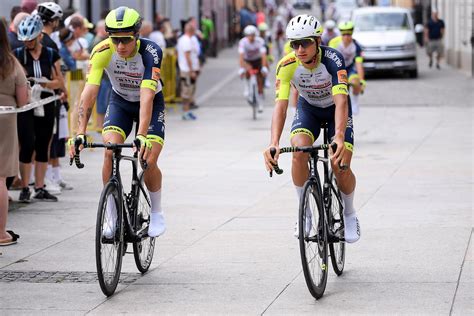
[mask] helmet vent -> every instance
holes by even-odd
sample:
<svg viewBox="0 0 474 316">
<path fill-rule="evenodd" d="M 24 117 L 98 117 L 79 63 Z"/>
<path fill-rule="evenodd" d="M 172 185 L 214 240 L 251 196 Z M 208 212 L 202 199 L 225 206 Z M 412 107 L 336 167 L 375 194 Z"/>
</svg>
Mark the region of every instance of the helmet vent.
<svg viewBox="0 0 474 316">
<path fill-rule="evenodd" d="M 125 13 L 127 8 L 123 6 L 116 9 L 116 18 L 117 22 L 123 22 Z"/>
</svg>

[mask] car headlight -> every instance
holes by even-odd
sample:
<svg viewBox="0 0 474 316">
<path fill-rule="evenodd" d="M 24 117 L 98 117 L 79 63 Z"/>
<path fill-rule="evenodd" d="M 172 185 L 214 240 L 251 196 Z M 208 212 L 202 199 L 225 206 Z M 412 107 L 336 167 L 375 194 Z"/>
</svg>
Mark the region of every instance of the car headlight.
<svg viewBox="0 0 474 316">
<path fill-rule="evenodd" d="M 416 44 L 413 42 L 410 43 L 405 45 L 403 45 L 403 49 L 406 50 L 415 50 L 416 48 Z"/>
</svg>

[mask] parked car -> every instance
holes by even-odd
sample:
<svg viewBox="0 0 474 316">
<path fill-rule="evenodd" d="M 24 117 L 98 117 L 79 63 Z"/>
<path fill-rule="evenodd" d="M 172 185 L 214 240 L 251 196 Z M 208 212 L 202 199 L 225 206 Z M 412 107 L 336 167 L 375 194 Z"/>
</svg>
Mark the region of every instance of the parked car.
<svg viewBox="0 0 474 316">
<path fill-rule="evenodd" d="M 359 43 L 363 49 L 364 59 L 364 68 L 367 72 L 371 72 L 381 70 L 399 70 L 408 73 L 409 76 L 413 78 L 417 77 L 416 39 L 414 27 L 411 15 L 409 10 L 403 8 L 387 7 L 368 7 L 354 10 L 352 18 L 355 25 L 353 36 Z"/>
</svg>

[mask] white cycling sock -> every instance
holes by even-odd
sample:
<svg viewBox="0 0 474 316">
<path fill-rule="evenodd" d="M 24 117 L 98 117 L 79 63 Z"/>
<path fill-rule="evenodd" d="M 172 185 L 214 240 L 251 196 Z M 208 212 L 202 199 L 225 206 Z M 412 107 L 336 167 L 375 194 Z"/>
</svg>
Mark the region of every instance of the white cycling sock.
<svg viewBox="0 0 474 316">
<path fill-rule="evenodd" d="M 54 174 L 52 165 L 48 164 L 47 166 L 46 175 L 45 173 L 45 178 L 51 181 L 51 183 L 54 179 Z"/>
<path fill-rule="evenodd" d="M 154 192 L 148 191 L 150 196 L 151 204 L 151 212 L 160 212 L 162 211 L 161 206 L 161 189 L 158 191 Z"/>
<path fill-rule="evenodd" d="M 151 206 L 150 223 L 148 229 L 148 235 L 151 237 L 157 237 L 163 234 L 166 230 L 166 226 L 161 205 L 161 190 L 157 191 L 158 192 L 153 192 L 149 191 L 152 207 Z"/>
<path fill-rule="evenodd" d="M 295 184 L 296 193 L 297 191 L 298 202 L 300 201 L 303 191 L 303 186 L 296 186 Z"/>
<path fill-rule="evenodd" d="M 115 226 L 117 218 L 117 214 L 116 207 L 113 195 L 109 195 L 107 198 L 106 211 L 104 222 L 104 224 L 102 228 L 103 230 L 103 235 L 105 235 L 105 237 L 109 238 L 113 237 L 115 230 Z"/>
<path fill-rule="evenodd" d="M 61 181 L 62 179 L 61 175 L 60 174 L 60 168 L 58 165 L 57 167 L 53 167 L 52 169 L 53 177 L 55 181 Z"/>
<path fill-rule="evenodd" d="M 357 95 L 351 94 L 350 99 L 351 97 L 352 114 L 354 115 L 358 115 L 359 113 L 359 105 L 358 98 L 359 100 L 359 95 Z"/>
<path fill-rule="evenodd" d="M 342 192 L 339 193 L 341 193 L 341 197 L 343 201 L 344 205 L 344 215 L 348 216 L 349 215 L 355 214 L 356 211 L 353 204 L 354 194 L 355 191 L 353 191 L 353 192 L 347 195 Z"/>
</svg>

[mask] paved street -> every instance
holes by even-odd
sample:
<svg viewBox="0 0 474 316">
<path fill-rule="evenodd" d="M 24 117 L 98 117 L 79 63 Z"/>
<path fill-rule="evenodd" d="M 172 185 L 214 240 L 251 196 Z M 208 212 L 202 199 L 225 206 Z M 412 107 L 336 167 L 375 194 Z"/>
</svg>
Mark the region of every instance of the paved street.
<svg viewBox="0 0 474 316">
<path fill-rule="evenodd" d="M 337 278 L 331 269 L 325 296 L 316 302 L 308 292 L 302 273 L 297 240 L 292 236 L 297 212 L 296 196 L 290 174 L 290 155 L 281 156 L 280 164 L 286 173 L 270 179 L 264 169 L 262 151 L 268 146 L 273 94 L 273 89 L 268 89 L 265 113 L 256 121 L 251 120 L 251 110 L 242 97 L 242 85 L 237 76 L 237 55 L 235 49 L 225 51 L 206 65 L 199 83 L 197 121 L 182 121 L 179 111 L 170 110 L 167 117 L 166 144 L 159 162 L 164 175 L 163 199 L 168 231 L 158 239 L 154 262 L 148 274 L 141 276 L 136 270 L 132 254 L 124 257 L 122 281 L 115 296 L 105 299 L 95 278 L 94 233 L 97 204 L 101 188 L 102 150 L 88 151 L 83 154 L 84 169 L 80 170 L 64 165 L 64 176 L 75 188 L 62 194 L 58 203 L 36 203 L 25 206 L 14 205 L 9 217 L 9 227 L 21 235 L 18 245 L 0 249 L 0 315 L 39 314 L 55 315 L 78 314 L 225 314 L 272 315 L 415 314 L 474 315 L 474 255 L 472 241 L 473 213 L 473 79 L 446 66 L 440 71 L 427 68 L 427 62 L 420 50 L 420 77 L 416 80 L 393 76 L 368 80 L 367 92 L 360 98 L 361 112 L 355 119 L 355 152 L 353 167 L 357 177 L 356 205 L 361 223 L 362 236 L 359 242 L 347 247 L 345 272 Z M 281 145 L 289 145 L 290 112 Z M 124 179 L 131 173 L 125 164 Z M 10 193 L 17 200 L 19 191 Z"/>
</svg>

